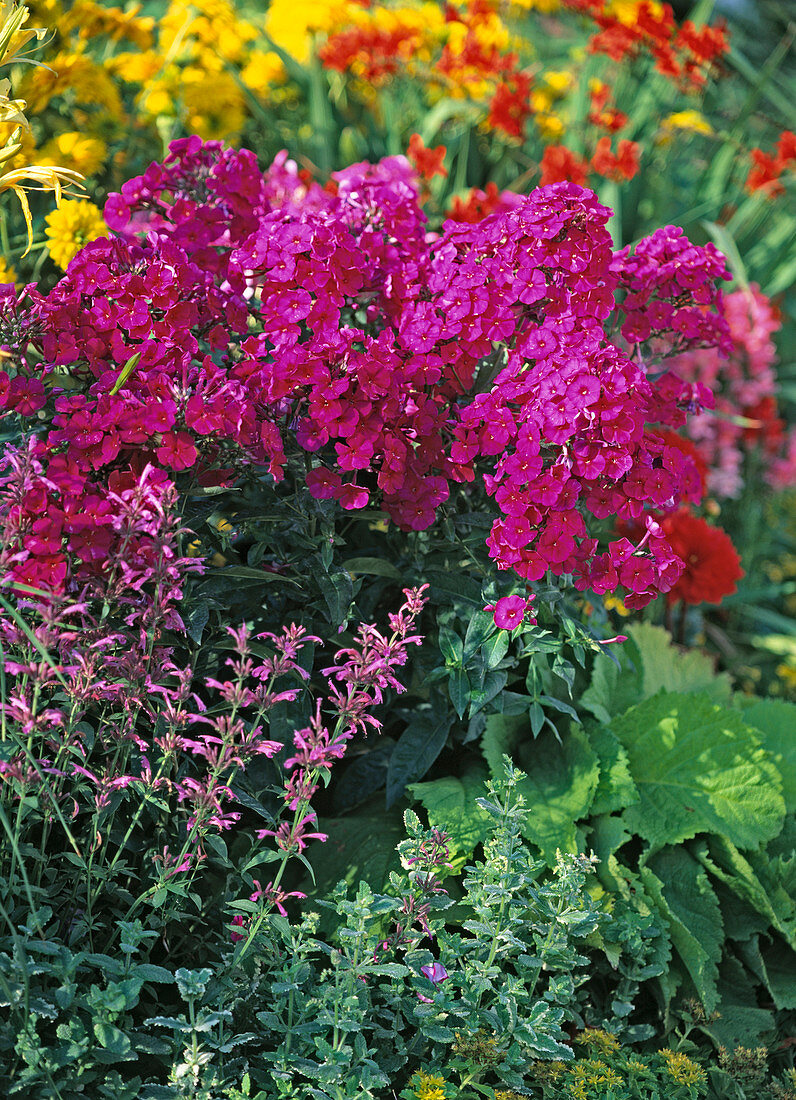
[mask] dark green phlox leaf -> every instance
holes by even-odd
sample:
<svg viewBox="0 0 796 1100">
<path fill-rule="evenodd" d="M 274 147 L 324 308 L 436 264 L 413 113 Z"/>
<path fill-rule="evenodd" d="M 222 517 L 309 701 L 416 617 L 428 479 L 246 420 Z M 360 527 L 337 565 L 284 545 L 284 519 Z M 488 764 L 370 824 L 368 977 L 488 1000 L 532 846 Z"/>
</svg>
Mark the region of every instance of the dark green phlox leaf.
<svg viewBox="0 0 796 1100">
<path fill-rule="evenodd" d="M 724 930 L 718 901 L 703 867 L 684 849 L 670 847 L 652 857 L 647 867 L 641 868 L 641 878 L 649 895 L 655 900 L 668 923 L 672 941 L 708 1014 L 715 1009 L 718 1001 L 716 986 L 724 939 Z"/>
<path fill-rule="evenodd" d="M 409 725 L 399 739 L 391 755 L 387 771 L 386 804 L 388 809 L 403 795 L 406 785 L 423 777 L 435 761 L 444 747 L 453 721 L 452 715 L 443 711 L 439 717 L 433 710 L 416 712 Z"/>
<path fill-rule="evenodd" d="M 333 804 L 335 812 L 344 813 L 357 807 L 385 785 L 389 761 L 395 746 L 391 739 L 381 738 L 370 750 L 352 760 L 334 789 Z"/>
<path fill-rule="evenodd" d="M 470 767 L 458 778 L 451 776 L 425 783 L 412 784 L 408 789 L 412 795 L 422 803 L 427 812 L 430 825 L 444 830 L 448 835 L 451 854 L 457 865 L 470 858 L 477 845 L 487 839 L 492 830 L 492 816 L 478 804 L 480 797 L 484 794 L 488 771 L 483 764 L 478 763 Z"/>
<path fill-rule="evenodd" d="M 579 717 L 576 710 L 569 704 L 555 697 L 542 694 L 538 696 L 538 701 L 542 704 L 550 707 L 557 711 L 568 715 L 576 721 L 578 721 Z"/>
<path fill-rule="evenodd" d="M 441 626 L 439 631 L 438 642 L 441 653 L 447 664 L 454 666 L 461 666 L 464 647 L 462 640 L 456 632 L 445 626 Z"/>
<path fill-rule="evenodd" d="M 471 656 L 489 639 L 502 636 L 498 630 L 491 613 L 481 611 L 470 614 L 464 641 L 464 650 L 467 657 Z"/>
<path fill-rule="evenodd" d="M 507 654 L 509 647 L 509 636 L 508 632 L 502 631 L 484 641 L 481 647 L 481 653 L 487 668 L 491 670 L 496 668 Z"/>
<path fill-rule="evenodd" d="M 435 570 L 428 570 L 425 575 L 430 587 L 430 594 L 433 601 L 447 605 L 460 603 L 468 610 L 473 607 L 483 610 L 483 603 L 480 585 L 473 578 L 462 572 L 443 572 Z"/>
<path fill-rule="evenodd" d="M 555 675 L 564 680 L 570 692 L 574 683 L 575 675 L 575 669 L 571 662 L 564 659 L 559 652 L 555 657 L 553 663 L 552 670 Z"/>
<path fill-rule="evenodd" d="M 577 851 L 576 822 L 587 817 L 599 779 L 598 760 L 581 728 L 573 724 L 559 743 L 552 731 L 546 731 L 533 740 L 527 719 L 493 715 L 488 718 L 482 747 L 493 776 L 497 779 L 503 775 L 503 754 L 508 752 L 516 765 L 526 773 L 515 789 L 524 797 L 527 811 L 522 834 L 539 847 L 548 863 L 554 862 L 557 849 L 573 852 Z"/>
<path fill-rule="evenodd" d="M 796 814 L 796 705 L 783 700 L 760 699 L 750 706 L 744 708 L 742 712 L 744 722 L 758 731 L 761 744 L 770 753 L 782 779 L 784 800 L 787 814 Z"/>
<path fill-rule="evenodd" d="M 337 626 L 346 621 L 354 592 L 354 586 L 350 575 L 346 572 L 336 572 L 329 574 L 321 573 L 318 577 L 318 583 L 328 609 L 328 619 L 332 625 Z"/>
<path fill-rule="evenodd" d="M 486 676 L 482 687 L 473 688 L 470 693 L 470 707 L 469 714 L 471 718 L 477 714 L 489 703 L 501 693 L 507 682 L 508 677 L 505 671 L 500 670 L 489 672 Z"/>
<path fill-rule="evenodd" d="M 375 557 L 355 557 L 341 563 L 342 568 L 349 573 L 380 576 L 396 580 L 401 580 L 403 576 L 401 572 L 387 560 Z"/>
<path fill-rule="evenodd" d="M 534 700 L 529 709 L 529 718 L 532 735 L 536 738 L 544 726 L 546 719 L 543 708 L 540 703 Z"/>
<path fill-rule="evenodd" d="M 182 617 L 189 637 L 197 644 L 201 643 L 202 635 L 209 619 L 210 602 L 205 599 L 197 598 L 190 603 L 187 610 L 183 612 Z"/>
<path fill-rule="evenodd" d="M 782 825 L 784 810 L 779 774 L 753 732 L 736 712 L 713 704 L 706 695 L 659 693 L 613 720 L 610 727 L 627 750 L 630 770 L 641 800 L 624 812 L 625 827 L 648 841 L 653 852 L 668 843 L 676 844 L 703 831 L 723 835 L 740 847 L 754 847 L 776 836 Z"/>
<path fill-rule="evenodd" d="M 621 810 L 639 801 L 639 796 L 629 770 L 627 754 L 618 739 L 607 726 L 590 723 L 587 727 L 587 735 L 591 745 L 599 759 L 600 775 L 597 789 L 591 809 L 591 814 L 611 814 Z"/>
</svg>

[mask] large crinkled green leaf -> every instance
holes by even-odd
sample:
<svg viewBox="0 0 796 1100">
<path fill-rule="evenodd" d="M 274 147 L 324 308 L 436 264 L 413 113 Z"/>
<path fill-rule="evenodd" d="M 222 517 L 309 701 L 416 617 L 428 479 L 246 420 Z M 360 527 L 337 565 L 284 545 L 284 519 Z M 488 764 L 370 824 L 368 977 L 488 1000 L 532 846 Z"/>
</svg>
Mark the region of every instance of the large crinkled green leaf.
<svg viewBox="0 0 796 1100">
<path fill-rule="evenodd" d="M 779 940 L 776 941 L 762 953 L 767 981 L 767 985 L 778 1010 L 796 1010 L 796 951 L 791 950 Z"/>
<path fill-rule="evenodd" d="M 772 1012 L 758 1007 L 758 983 L 737 958 L 727 957 L 721 962 L 718 989 L 720 999 L 719 1014 L 704 1027 L 716 1041 L 731 1050 L 739 1046 L 753 1048 L 761 1044 L 761 1040 L 774 1029 L 774 1017 Z"/>
<path fill-rule="evenodd" d="M 620 669 L 608 655 L 598 656 L 595 661 L 591 684 L 581 697 L 581 704 L 603 723 L 609 724 L 612 717 L 623 713 L 631 706 L 664 690 L 670 692 L 705 692 L 714 702 L 728 702 L 730 697 L 730 680 L 727 674 L 716 675 L 713 660 L 696 650 L 683 651 L 674 645 L 668 632 L 662 628 L 646 623 L 635 623 L 627 628 L 628 640 L 611 654 L 622 664 Z"/>
<path fill-rule="evenodd" d="M 608 725 L 614 715 L 621 714 L 641 698 L 642 670 L 642 658 L 634 640 L 628 635 L 628 640 L 620 646 L 614 647 L 611 656 L 600 654 L 595 657 L 590 686 L 582 693 L 580 701 L 582 707 L 591 712 L 599 722 Z M 611 657 L 620 662 L 619 667 Z"/>
<path fill-rule="evenodd" d="M 668 920 L 672 941 L 701 1001 L 708 1012 L 712 1012 L 718 1001 L 716 987 L 724 937 L 724 931 L 719 903 L 703 867 L 683 848 L 668 848 L 653 857 L 647 866 L 641 870 L 641 877 L 648 892 L 657 903 L 663 916 Z"/>
<path fill-rule="evenodd" d="M 796 950 L 796 894 L 788 890 L 789 883 L 783 883 L 778 874 L 782 869 L 778 862 L 783 856 L 772 862 L 766 852 L 762 850 L 744 855 L 724 837 L 711 837 L 709 843 L 696 846 L 693 852 L 701 864 L 717 878 L 728 886 L 736 895 L 762 915 L 788 942 Z"/>
<path fill-rule="evenodd" d="M 648 842 L 653 851 L 706 832 L 721 835 L 740 848 L 753 848 L 775 837 L 782 827 L 784 812 L 780 774 L 759 742 L 756 732 L 745 724 L 739 713 L 713 704 L 706 695 L 660 693 L 613 720 L 611 728 L 627 750 L 631 774 L 641 797 L 639 802 L 624 811 L 625 826 Z"/>
<path fill-rule="evenodd" d="M 494 714 L 488 718 L 482 741 L 483 751 L 494 777 L 503 775 L 502 755 L 507 752 L 526 776 L 517 786 L 529 811 L 523 829 L 523 836 L 539 847 L 545 859 L 552 863 L 557 850 L 576 852 L 577 848 L 576 822 L 586 817 L 590 809 L 599 778 L 598 759 L 581 728 L 573 723 L 560 742 L 552 732 L 545 730 L 534 740 L 527 716 L 515 717 Z"/>
<path fill-rule="evenodd" d="M 743 719 L 750 726 L 759 731 L 761 744 L 770 754 L 781 775 L 783 783 L 783 794 L 787 812 L 791 814 L 796 813 L 796 705 L 783 700 L 762 699 L 743 709 Z"/>
<path fill-rule="evenodd" d="M 674 645 L 668 632 L 662 628 L 648 623 L 637 623 L 629 628 L 629 634 L 640 652 L 642 661 L 642 694 L 647 699 L 662 690 L 669 692 L 704 692 L 715 702 L 729 702 L 731 691 L 731 680 L 727 673 L 716 674 L 714 660 L 697 650 L 684 650 Z"/>
<path fill-rule="evenodd" d="M 627 754 L 618 739 L 606 725 L 591 725 L 587 732 L 589 742 L 598 756 L 600 772 L 598 785 L 591 808 L 591 814 L 611 814 L 639 801 L 639 796 L 629 770 Z"/>
<path fill-rule="evenodd" d="M 458 778 L 451 776 L 428 782 L 412 784 L 407 789 L 424 805 L 431 826 L 442 829 L 448 834 L 450 850 L 454 867 L 469 859 L 478 844 L 484 842 L 491 833 L 494 820 L 490 814 L 478 805 L 476 799 L 486 797 L 485 783 L 488 778 L 487 768 L 483 764 L 477 763 Z"/>
<path fill-rule="evenodd" d="M 588 839 L 590 848 L 599 859 L 604 862 L 633 837 L 625 829 L 622 817 L 606 814 L 599 814 L 591 817 Z"/>
</svg>

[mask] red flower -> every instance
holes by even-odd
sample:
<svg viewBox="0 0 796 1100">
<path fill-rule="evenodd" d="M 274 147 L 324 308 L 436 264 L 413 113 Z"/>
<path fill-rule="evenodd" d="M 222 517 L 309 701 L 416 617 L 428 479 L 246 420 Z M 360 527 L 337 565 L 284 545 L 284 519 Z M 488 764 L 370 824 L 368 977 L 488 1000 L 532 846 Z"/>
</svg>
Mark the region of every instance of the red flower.
<svg viewBox="0 0 796 1100">
<path fill-rule="evenodd" d="M 638 143 L 623 139 L 619 141 L 616 156 L 611 150 L 611 138 L 602 136 L 597 143 L 596 150 L 591 162 L 592 166 L 597 173 L 609 179 L 617 181 L 633 179 L 639 168 L 638 153 L 639 147 Z"/>
<path fill-rule="evenodd" d="M 564 146 L 551 145 L 546 148 L 540 163 L 541 173 L 540 186 L 569 180 L 581 186 L 585 184 L 588 170 L 588 163 L 573 152 Z"/>
<path fill-rule="evenodd" d="M 438 174 L 445 177 L 449 174 L 443 164 L 447 148 L 442 143 L 433 149 L 426 148 L 420 135 L 414 132 L 411 136 L 407 153 L 408 158 L 422 179 L 429 180 Z"/>
<path fill-rule="evenodd" d="M 669 605 L 681 600 L 689 604 L 709 603 L 718 604 L 723 598 L 736 590 L 736 582 L 744 576 L 739 557 L 728 535 L 722 530 L 693 515 L 686 509 L 681 509 L 660 522 L 674 552 L 685 562 L 685 570 L 666 596 Z"/>
</svg>

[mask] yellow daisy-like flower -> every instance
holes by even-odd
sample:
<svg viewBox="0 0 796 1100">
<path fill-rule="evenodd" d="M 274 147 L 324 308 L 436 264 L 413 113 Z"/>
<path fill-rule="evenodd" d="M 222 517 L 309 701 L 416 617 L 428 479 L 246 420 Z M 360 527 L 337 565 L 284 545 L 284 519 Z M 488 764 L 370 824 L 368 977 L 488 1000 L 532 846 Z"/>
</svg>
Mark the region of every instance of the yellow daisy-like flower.
<svg viewBox="0 0 796 1100">
<path fill-rule="evenodd" d="M 445 1080 L 441 1077 L 427 1074 L 420 1069 L 414 1073 L 410 1083 L 418 1100 L 445 1100 Z"/>
<path fill-rule="evenodd" d="M 239 138 L 246 119 L 246 103 L 243 93 L 234 78 L 227 71 L 213 75 L 213 95 L 208 97 L 206 75 L 200 69 L 192 67 L 183 70 L 183 81 L 181 92 L 187 127 L 190 133 L 197 134 L 205 140 L 222 140 L 233 142 Z"/>
<path fill-rule="evenodd" d="M 99 208 L 91 202 L 79 200 L 63 200 L 58 208 L 45 217 L 46 227 L 45 233 L 49 239 L 49 253 L 54 262 L 64 271 L 73 257 L 86 245 L 94 240 L 107 235 L 107 228 Z"/>
<path fill-rule="evenodd" d="M 68 131 L 53 138 L 41 149 L 38 159 L 41 164 L 60 164 L 87 177 L 93 176 L 104 163 L 107 157 L 107 146 L 101 139 L 85 135 L 76 131 Z"/>
<path fill-rule="evenodd" d="M 683 130 L 701 134 L 713 134 L 714 130 L 707 119 L 697 110 L 689 109 L 673 113 L 661 121 L 661 126 L 655 138 L 655 145 L 662 146 L 671 143 L 675 130 Z"/>
<path fill-rule="evenodd" d="M 0 284 L 16 283 L 17 276 L 13 266 L 9 265 L 4 256 L 0 256 Z"/>
<path fill-rule="evenodd" d="M 287 74 L 282 60 L 272 51 L 253 50 L 249 55 L 248 60 L 240 75 L 244 84 L 253 91 L 262 94 L 271 89 L 272 86 L 281 84 L 285 81 Z"/>
</svg>

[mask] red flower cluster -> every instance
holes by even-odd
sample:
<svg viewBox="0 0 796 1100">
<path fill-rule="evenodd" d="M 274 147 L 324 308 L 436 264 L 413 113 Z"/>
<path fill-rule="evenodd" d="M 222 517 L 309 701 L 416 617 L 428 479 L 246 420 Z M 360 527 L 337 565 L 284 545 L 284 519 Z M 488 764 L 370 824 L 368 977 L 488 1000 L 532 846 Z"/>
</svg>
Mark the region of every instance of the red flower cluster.
<svg viewBox="0 0 796 1100">
<path fill-rule="evenodd" d="M 519 204 L 522 200 L 521 196 L 510 191 L 500 192 L 495 182 L 489 181 L 485 190 L 473 187 L 466 198 L 455 196 L 452 200 L 452 205 L 446 216 L 453 221 L 472 224 L 479 222 L 490 214 L 508 210 Z"/>
<path fill-rule="evenodd" d="M 588 121 L 594 125 L 614 133 L 623 128 L 628 123 L 628 116 L 613 105 L 609 103 L 610 93 L 609 85 L 603 82 L 597 82 L 597 86 L 593 87 L 590 92 L 591 110 L 588 116 Z"/>
<path fill-rule="evenodd" d="M 386 29 L 372 22 L 364 27 L 352 27 L 331 34 L 319 51 L 318 56 L 325 67 L 342 73 L 349 71 L 369 83 L 377 86 L 396 73 L 411 59 L 420 44 L 421 38 L 416 27 L 408 24 Z"/>
<path fill-rule="evenodd" d="M 604 136 L 598 140 L 596 148 L 590 162 L 562 145 L 547 145 L 540 163 L 541 185 L 566 181 L 584 185 L 590 170 L 603 177 L 618 181 L 633 179 L 639 169 L 639 143 L 623 139 L 619 141 L 616 154 L 611 151 L 611 137 Z"/>
<path fill-rule="evenodd" d="M 744 576 L 739 557 L 728 535 L 722 530 L 691 514 L 688 509 L 681 509 L 661 521 L 661 525 L 672 547 L 685 564 L 685 570 L 666 595 L 669 605 L 681 600 L 689 604 L 711 603 L 718 604 L 723 598 L 736 590 L 736 582 Z"/>
<path fill-rule="evenodd" d="M 598 140 L 596 149 L 590 163 L 596 173 L 606 178 L 617 181 L 630 180 L 635 176 L 639 169 L 639 143 L 623 139 L 619 141 L 616 154 L 611 151 L 611 138 L 606 136 Z"/>
<path fill-rule="evenodd" d="M 640 3 L 633 25 L 622 22 L 615 14 L 606 12 L 606 0 L 565 0 L 567 6 L 587 14 L 603 29 L 591 39 L 589 50 L 595 53 L 605 53 L 617 62 L 627 57 L 634 58 L 647 51 L 654 59 L 656 69 L 665 76 L 687 86 L 702 88 L 714 63 L 729 49 L 727 35 L 723 26 L 697 26 L 688 20 L 678 27 L 670 4 Z"/>
<path fill-rule="evenodd" d="M 540 164 L 540 185 L 545 186 L 550 184 L 568 181 L 581 186 L 585 185 L 589 169 L 589 165 L 587 161 L 563 145 L 548 145 L 545 149 Z"/>
<path fill-rule="evenodd" d="M 510 138 L 521 139 L 524 135 L 525 124 L 532 113 L 530 102 L 531 82 L 530 74 L 517 70 L 509 74 L 499 83 L 491 100 L 487 124 L 490 128 L 501 131 Z"/>
<path fill-rule="evenodd" d="M 784 193 L 784 188 L 780 180 L 783 173 L 787 170 L 793 171 L 796 167 L 796 133 L 784 130 L 779 137 L 775 155 L 770 155 L 757 148 L 751 150 L 752 167 L 749 172 L 746 182 L 746 189 L 750 192 L 762 190 L 771 197 Z"/>
<path fill-rule="evenodd" d="M 420 135 L 415 133 L 411 135 L 407 155 L 410 162 L 416 170 L 421 179 L 428 181 L 438 174 L 445 177 L 449 174 L 444 166 L 446 148 L 442 143 L 433 149 L 426 148 Z"/>
</svg>

